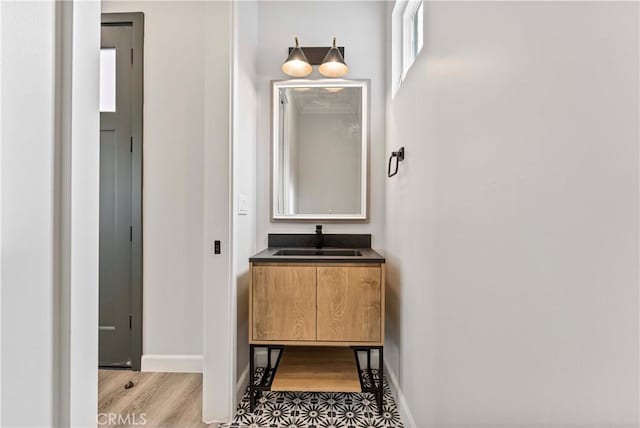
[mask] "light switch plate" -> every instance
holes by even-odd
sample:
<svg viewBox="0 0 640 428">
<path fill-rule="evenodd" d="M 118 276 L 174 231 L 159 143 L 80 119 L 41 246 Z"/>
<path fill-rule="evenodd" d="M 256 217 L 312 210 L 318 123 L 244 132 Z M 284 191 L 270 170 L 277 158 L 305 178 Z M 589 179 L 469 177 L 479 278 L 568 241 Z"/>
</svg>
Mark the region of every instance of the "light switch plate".
<svg viewBox="0 0 640 428">
<path fill-rule="evenodd" d="M 239 194 L 238 207 L 238 215 L 247 215 L 248 211 L 248 197 L 247 195 Z"/>
</svg>

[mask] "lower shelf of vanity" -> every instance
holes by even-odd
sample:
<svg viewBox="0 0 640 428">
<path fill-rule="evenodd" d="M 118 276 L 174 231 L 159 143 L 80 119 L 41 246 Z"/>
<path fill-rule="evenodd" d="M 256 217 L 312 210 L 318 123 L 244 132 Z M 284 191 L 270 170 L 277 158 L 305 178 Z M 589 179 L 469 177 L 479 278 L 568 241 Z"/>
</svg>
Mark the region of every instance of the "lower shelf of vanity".
<svg viewBox="0 0 640 428">
<path fill-rule="evenodd" d="M 310 392 L 362 392 L 356 360 L 353 350 L 349 348 L 289 347 L 285 347 L 271 386 L 271 391 Z"/>
<path fill-rule="evenodd" d="M 383 375 L 383 345 L 340 347 L 267 345 L 250 344 L 250 364 L 249 379 L 253 379 L 249 386 L 250 412 L 254 410 L 261 393 L 269 391 L 284 392 L 309 392 L 370 393 L 374 394 L 380 412 L 382 412 L 384 396 Z M 267 348 L 267 366 L 259 370 L 255 363 L 255 351 L 259 348 Z M 372 369 L 372 351 L 377 353 L 376 369 Z M 360 357 L 364 357 L 365 363 L 360 363 Z M 277 356 L 272 355 L 277 352 Z"/>
</svg>

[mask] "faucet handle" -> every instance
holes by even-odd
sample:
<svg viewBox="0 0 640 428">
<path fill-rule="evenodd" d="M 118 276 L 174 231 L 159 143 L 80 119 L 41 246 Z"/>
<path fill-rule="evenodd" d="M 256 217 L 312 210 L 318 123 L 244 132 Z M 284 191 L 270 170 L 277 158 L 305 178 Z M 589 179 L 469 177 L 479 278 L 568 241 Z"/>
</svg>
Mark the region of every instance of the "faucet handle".
<svg viewBox="0 0 640 428">
<path fill-rule="evenodd" d="M 321 225 L 316 225 L 316 233 L 322 233 L 322 228 L 324 227 Z"/>
</svg>

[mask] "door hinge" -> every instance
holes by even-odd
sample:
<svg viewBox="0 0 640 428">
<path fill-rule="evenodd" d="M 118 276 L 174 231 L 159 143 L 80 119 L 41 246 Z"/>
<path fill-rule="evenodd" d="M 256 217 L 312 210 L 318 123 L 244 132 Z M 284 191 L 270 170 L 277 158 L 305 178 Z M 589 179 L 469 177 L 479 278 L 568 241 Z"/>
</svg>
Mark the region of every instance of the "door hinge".
<svg viewBox="0 0 640 428">
<path fill-rule="evenodd" d="M 132 154 L 133 150 L 133 138 L 131 135 L 130 140 L 130 151 Z"/>
<path fill-rule="evenodd" d="M 130 226 L 130 242 L 132 242 L 132 226 Z"/>
<path fill-rule="evenodd" d="M 129 314 L 129 328 L 132 329 L 132 314 Z"/>
<path fill-rule="evenodd" d="M 132 49 L 131 47 L 131 63 L 133 66 L 134 60 L 133 47 Z"/>
</svg>

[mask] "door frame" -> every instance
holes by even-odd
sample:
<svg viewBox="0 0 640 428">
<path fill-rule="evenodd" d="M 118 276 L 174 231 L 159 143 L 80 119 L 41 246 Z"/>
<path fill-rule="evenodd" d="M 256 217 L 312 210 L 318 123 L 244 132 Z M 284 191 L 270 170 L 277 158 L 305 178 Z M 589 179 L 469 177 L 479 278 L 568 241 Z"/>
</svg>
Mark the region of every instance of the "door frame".
<svg viewBox="0 0 640 428">
<path fill-rule="evenodd" d="M 132 26 L 132 91 L 131 95 L 132 109 L 132 141 L 131 145 L 132 159 L 132 213 L 131 284 L 132 288 L 131 303 L 131 368 L 140 372 L 142 355 L 143 275 L 143 226 L 142 222 L 143 210 L 142 202 L 143 182 L 143 97 L 144 93 L 143 80 L 144 46 L 144 15 L 141 11 L 133 13 L 101 13 L 101 25 L 126 26 Z"/>
</svg>

